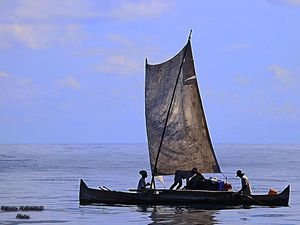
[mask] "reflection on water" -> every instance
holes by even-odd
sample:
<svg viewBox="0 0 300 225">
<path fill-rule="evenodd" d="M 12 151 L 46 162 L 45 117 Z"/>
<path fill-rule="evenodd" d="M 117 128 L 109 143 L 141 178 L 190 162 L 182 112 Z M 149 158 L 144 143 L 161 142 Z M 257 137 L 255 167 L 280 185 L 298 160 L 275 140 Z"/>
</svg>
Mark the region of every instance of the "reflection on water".
<svg viewBox="0 0 300 225">
<path fill-rule="evenodd" d="M 194 208 L 183 206 L 176 206 L 172 207 L 162 206 L 156 206 L 149 208 L 146 207 L 148 206 L 138 206 L 138 211 L 146 211 L 150 214 L 150 218 L 152 222 L 148 224 L 151 225 L 166 224 L 180 224 L 184 225 L 191 224 L 205 224 L 209 225 L 216 224 L 217 222 L 214 215 L 217 211 L 215 210 L 206 210 Z"/>
</svg>

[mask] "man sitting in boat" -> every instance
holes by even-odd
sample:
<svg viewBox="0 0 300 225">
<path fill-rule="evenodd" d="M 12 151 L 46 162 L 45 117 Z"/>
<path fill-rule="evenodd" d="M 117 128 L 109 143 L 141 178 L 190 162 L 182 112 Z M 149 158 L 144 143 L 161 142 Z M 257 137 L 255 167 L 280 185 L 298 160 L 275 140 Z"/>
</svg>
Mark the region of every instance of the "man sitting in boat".
<svg viewBox="0 0 300 225">
<path fill-rule="evenodd" d="M 141 190 L 146 189 L 146 186 L 150 186 L 150 183 L 146 183 L 146 179 L 148 175 L 147 176 L 147 171 L 143 170 L 139 171 L 139 174 L 142 176 L 139 181 L 138 184 L 137 190 Z"/>
<path fill-rule="evenodd" d="M 175 172 L 174 181 L 174 182 L 170 188 L 171 190 L 176 187 L 176 190 L 180 189 L 182 185 L 182 180 L 185 179 L 186 181 L 186 186 L 188 182 L 188 181 L 193 175 L 197 173 L 197 168 L 194 167 L 193 169 L 188 171 L 178 170 Z"/>
<path fill-rule="evenodd" d="M 248 196 L 252 194 L 252 192 L 250 184 L 248 178 L 244 175 L 246 174 L 241 171 L 242 170 L 237 170 L 236 175 L 236 177 L 240 177 L 241 179 L 242 188 L 238 191 L 239 194 L 243 194 Z"/>
</svg>

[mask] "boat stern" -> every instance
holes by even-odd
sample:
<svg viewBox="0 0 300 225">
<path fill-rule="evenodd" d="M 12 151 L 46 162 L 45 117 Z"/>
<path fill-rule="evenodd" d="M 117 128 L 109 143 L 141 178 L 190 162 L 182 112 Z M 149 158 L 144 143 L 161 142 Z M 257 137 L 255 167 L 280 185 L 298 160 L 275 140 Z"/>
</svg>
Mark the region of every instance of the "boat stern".
<svg viewBox="0 0 300 225">
<path fill-rule="evenodd" d="M 290 185 L 289 185 L 280 193 L 279 194 L 280 198 L 281 197 L 283 205 L 285 206 L 289 206 L 290 189 Z"/>
<path fill-rule="evenodd" d="M 87 197 L 86 194 L 89 189 L 85 182 L 84 183 L 83 179 L 80 179 L 80 184 L 79 197 L 79 201 L 80 205 L 83 205 L 85 201 L 89 199 Z"/>
</svg>

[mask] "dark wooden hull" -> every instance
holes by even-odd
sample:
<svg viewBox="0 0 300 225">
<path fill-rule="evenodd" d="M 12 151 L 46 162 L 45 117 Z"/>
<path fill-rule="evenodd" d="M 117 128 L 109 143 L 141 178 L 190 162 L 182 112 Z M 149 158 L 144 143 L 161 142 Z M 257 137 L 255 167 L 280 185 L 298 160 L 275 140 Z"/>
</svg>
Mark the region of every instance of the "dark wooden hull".
<svg viewBox="0 0 300 225">
<path fill-rule="evenodd" d="M 134 205 L 192 205 L 203 206 L 207 205 L 226 206 L 254 205 L 271 206 L 288 206 L 289 200 L 290 187 L 289 185 L 280 193 L 276 195 L 255 195 L 247 196 L 236 194 L 235 192 L 221 191 L 191 190 L 147 190 L 143 192 L 135 193 L 137 192 L 108 191 L 110 190 L 90 189 L 83 180 L 80 180 L 80 187 L 79 200 L 81 205 L 85 205 L 95 203 L 111 204 Z"/>
</svg>

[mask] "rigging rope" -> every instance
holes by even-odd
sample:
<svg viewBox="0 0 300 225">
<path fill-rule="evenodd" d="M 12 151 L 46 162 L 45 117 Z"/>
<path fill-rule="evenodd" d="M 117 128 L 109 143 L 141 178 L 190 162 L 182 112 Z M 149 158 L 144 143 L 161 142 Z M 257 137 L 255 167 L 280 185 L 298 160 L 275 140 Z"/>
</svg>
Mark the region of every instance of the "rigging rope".
<svg viewBox="0 0 300 225">
<path fill-rule="evenodd" d="M 227 179 L 229 181 L 228 177 L 223 174 L 225 173 L 221 172 L 220 172 L 224 177 L 226 180 L 227 183 Z M 236 192 L 237 190 L 237 188 L 231 183 L 230 182 L 231 186 L 235 189 Z"/>
</svg>

